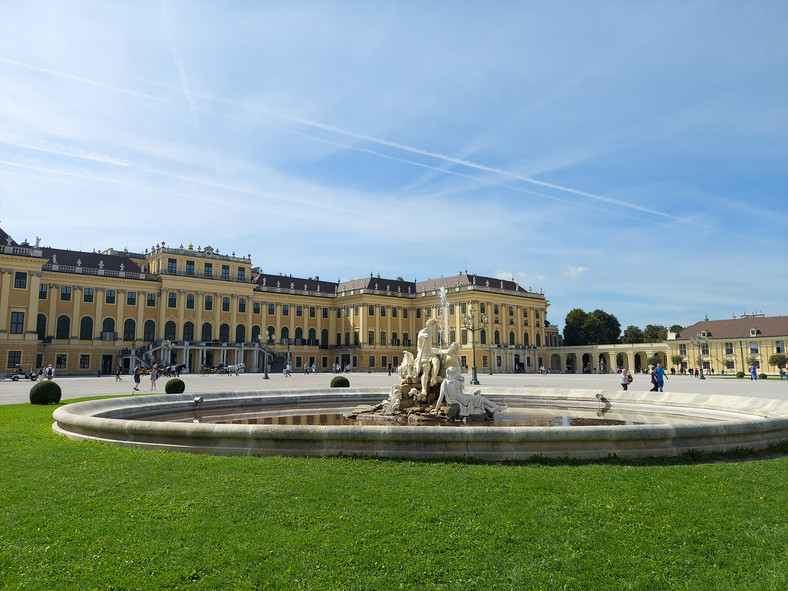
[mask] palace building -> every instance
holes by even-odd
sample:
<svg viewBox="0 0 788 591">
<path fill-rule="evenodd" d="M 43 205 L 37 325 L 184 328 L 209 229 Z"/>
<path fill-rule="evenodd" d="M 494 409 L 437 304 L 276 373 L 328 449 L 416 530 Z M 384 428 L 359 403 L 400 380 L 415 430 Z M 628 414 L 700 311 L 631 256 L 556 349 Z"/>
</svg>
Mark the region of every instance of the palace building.
<svg viewBox="0 0 788 591">
<path fill-rule="evenodd" d="M 6 372 L 36 369 L 53 363 L 59 375 L 113 374 L 119 365 L 125 374 L 136 364 L 182 365 L 192 374 L 206 367 L 244 363 L 246 371 L 261 372 L 266 350 L 271 371 L 280 371 L 289 360 L 295 372 L 313 364 L 318 372 L 330 372 L 336 365 L 358 371 L 385 371 L 398 366 L 404 351 L 416 352 L 416 335 L 430 317 L 438 318 L 442 345 L 459 342 L 461 362 L 480 371 L 533 372 L 546 363 L 542 351 L 558 345 L 558 329 L 547 321 L 548 302 L 543 294 L 524 289 L 515 282 L 465 273 L 423 281 L 374 277 L 338 282 L 263 273 L 251 265 L 251 256 L 226 255 L 211 247 L 166 247 L 164 242 L 142 252 L 117 251 L 83 252 L 17 242 L 0 229 L 0 360 L 5 360 Z"/>
</svg>

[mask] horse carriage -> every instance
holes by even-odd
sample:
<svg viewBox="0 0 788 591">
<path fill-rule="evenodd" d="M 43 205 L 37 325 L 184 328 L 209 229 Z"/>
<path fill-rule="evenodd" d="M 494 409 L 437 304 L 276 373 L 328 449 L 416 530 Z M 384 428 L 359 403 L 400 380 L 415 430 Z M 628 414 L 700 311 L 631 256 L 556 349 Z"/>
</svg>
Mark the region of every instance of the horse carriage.
<svg viewBox="0 0 788 591">
<path fill-rule="evenodd" d="M 198 373 L 203 376 L 212 374 L 223 375 L 237 375 L 245 371 L 245 363 L 239 363 L 237 364 L 229 364 L 231 365 L 219 364 L 218 366 L 214 367 L 203 366 Z"/>
</svg>

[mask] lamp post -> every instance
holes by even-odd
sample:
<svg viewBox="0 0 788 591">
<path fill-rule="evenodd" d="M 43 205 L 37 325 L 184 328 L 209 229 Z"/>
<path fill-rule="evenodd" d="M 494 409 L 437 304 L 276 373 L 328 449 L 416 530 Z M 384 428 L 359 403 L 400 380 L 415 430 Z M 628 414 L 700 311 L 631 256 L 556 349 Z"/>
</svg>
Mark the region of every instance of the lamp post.
<svg viewBox="0 0 788 591">
<path fill-rule="evenodd" d="M 264 367 L 264 374 L 263 379 L 269 379 L 268 370 L 268 346 L 271 338 L 266 329 L 265 334 L 266 335 L 264 338 L 262 333 L 258 335 L 258 339 L 261 345 L 264 346 L 264 361 L 263 359 Z"/>
<path fill-rule="evenodd" d="M 703 342 L 707 344 L 709 343 L 708 337 L 704 337 L 701 332 L 698 332 L 695 339 L 690 338 L 690 341 L 698 346 L 699 355 L 698 360 L 700 373 L 699 378 L 706 380 L 703 372 L 702 347 Z"/>
<path fill-rule="evenodd" d="M 466 329 L 470 331 L 472 335 L 471 339 L 472 345 L 472 377 L 470 383 L 472 385 L 479 385 L 477 374 L 476 360 L 475 353 L 475 331 L 481 327 L 475 324 L 476 311 L 475 308 L 471 307 L 468 314 L 463 317 L 463 322 Z M 486 315 L 482 314 L 480 319 L 483 326 L 487 321 Z"/>
</svg>

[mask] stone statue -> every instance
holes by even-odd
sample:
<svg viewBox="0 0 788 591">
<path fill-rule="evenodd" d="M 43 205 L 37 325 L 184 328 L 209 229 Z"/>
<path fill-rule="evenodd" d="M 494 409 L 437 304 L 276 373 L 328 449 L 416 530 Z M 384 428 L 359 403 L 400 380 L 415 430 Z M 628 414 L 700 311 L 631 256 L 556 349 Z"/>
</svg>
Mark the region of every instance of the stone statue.
<svg viewBox="0 0 788 591">
<path fill-rule="evenodd" d="M 428 396 L 428 388 L 437 384 L 438 373 L 440 368 L 440 358 L 433 352 L 432 343 L 435 336 L 438 321 L 434 318 L 430 318 L 427 322 L 424 328 L 420 330 L 417 336 L 417 354 L 413 364 L 421 374 L 421 395 L 425 401 Z"/>
<path fill-rule="evenodd" d="M 456 404 L 459 408 L 459 416 L 464 417 L 481 414 L 493 415 L 496 412 L 504 411 L 509 406 L 505 405 L 499 405 L 482 396 L 478 390 L 472 394 L 468 394 L 463 391 L 463 383 L 459 367 L 449 367 L 446 371 L 446 379 L 442 382 L 441 387 L 440 395 L 436 404 L 438 410 L 443 402 L 450 406 Z"/>
</svg>

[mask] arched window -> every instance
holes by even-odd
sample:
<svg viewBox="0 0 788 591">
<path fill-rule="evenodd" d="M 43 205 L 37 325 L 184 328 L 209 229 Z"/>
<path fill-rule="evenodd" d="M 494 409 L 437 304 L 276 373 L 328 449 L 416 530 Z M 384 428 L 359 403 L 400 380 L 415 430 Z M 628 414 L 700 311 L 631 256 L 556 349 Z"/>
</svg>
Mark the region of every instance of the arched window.
<svg viewBox="0 0 788 591">
<path fill-rule="evenodd" d="M 480 334 L 480 343 L 481 345 L 485 345 L 487 344 L 487 340 L 486 331 L 485 329 L 481 329 Z"/>
<path fill-rule="evenodd" d="M 46 337 L 46 329 L 47 319 L 44 314 L 37 314 L 37 321 L 36 330 L 39 340 L 44 340 Z"/>
<path fill-rule="evenodd" d="M 136 323 L 134 319 L 125 319 L 124 326 L 123 341 L 134 341 L 136 338 Z"/>
<path fill-rule="evenodd" d="M 183 330 L 183 340 L 186 341 L 190 341 L 190 342 L 194 340 L 194 324 L 191 322 L 185 322 Z"/>
<path fill-rule="evenodd" d="M 497 329 L 494 333 L 494 344 L 496 345 L 500 345 L 500 334 L 498 330 Z"/>
<path fill-rule="evenodd" d="M 314 328 L 310 328 L 312 329 L 309 329 L 308 338 L 308 344 L 313 346 L 317 344 L 316 337 L 316 331 Z"/>
<path fill-rule="evenodd" d="M 541 341 L 540 334 L 537 333 L 535 339 L 537 348 L 541 346 Z"/>
<path fill-rule="evenodd" d="M 93 340 L 93 320 L 90 316 L 86 316 L 81 319 L 80 324 L 80 329 L 79 340 Z"/>
<path fill-rule="evenodd" d="M 524 344 L 525 346 L 529 346 L 529 335 L 528 333 L 524 333 Z"/>
<path fill-rule="evenodd" d="M 115 333 L 115 322 L 113 318 L 109 317 L 103 320 L 102 329 L 102 333 Z"/>
<path fill-rule="evenodd" d="M 321 332 L 321 341 L 320 346 L 323 348 L 327 348 L 328 346 L 329 333 L 327 329 L 323 329 Z"/>
<path fill-rule="evenodd" d="M 289 328 L 287 327 L 282 327 L 281 332 L 281 344 L 285 345 L 289 344 Z"/>
<path fill-rule="evenodd" d="M 201 339 L 203 342 L 212 341 L 212 325 L 207 322 L 202 325 L 202 332 Z"/>
<path fill-rule="evenodd" d="M 230 328 L 228 324 L 224 323 L 220 325 L 219 340 L 223 343 L 229 342 L 230 334 Z"/>
<path fill-rule="evenodd" d="M 144 325 L 144 329 L 143 340 L 147 342 L 152 342 L 155 338 L 155 330 L 156 332 L 155 322 L 152 320 L 147 320 Z"/>
<path fill-rule="evenodd" d="M 253 325 L 252 330 L 252 336 L 251 341 L 257 343 L 255 342 L 259 342 L 259 337 L 261 333 L 261 329 L 258 325 Z"/>
<path fill-rule="evenodd" d="M 297 327 L 295 331 L 295 344 L 297 345 L 304 344 L 303 341 L 303 330 L 301 327 Z"/>
<path fill-rule="evenodd" d="M 67 315 L 62 315 L 57 318 L 56 325 L 56 339 L 68 339 L 70 336 L 70 319 Z"/>
<path fill-rule="evenodd" d="M 173 321 L 169 321 L 165 323 L 164 334 L 164 339 L 176 339 L 176 323 Z"/>
<path fill-rule="evenodd" d="M 515 346 L 515 337 L 514 332 L 510 331 L 509 336 L 509 345 L 513 346 L 514 344 Z"/>
<path fill-rule="evenodd" d="M 240 324 L 236 327 L 236 337 L 235 339 L 237 343 L 241 343 L 245 342 L 245 337 L 246 333 L 245 326 Z"/>
</svg>

